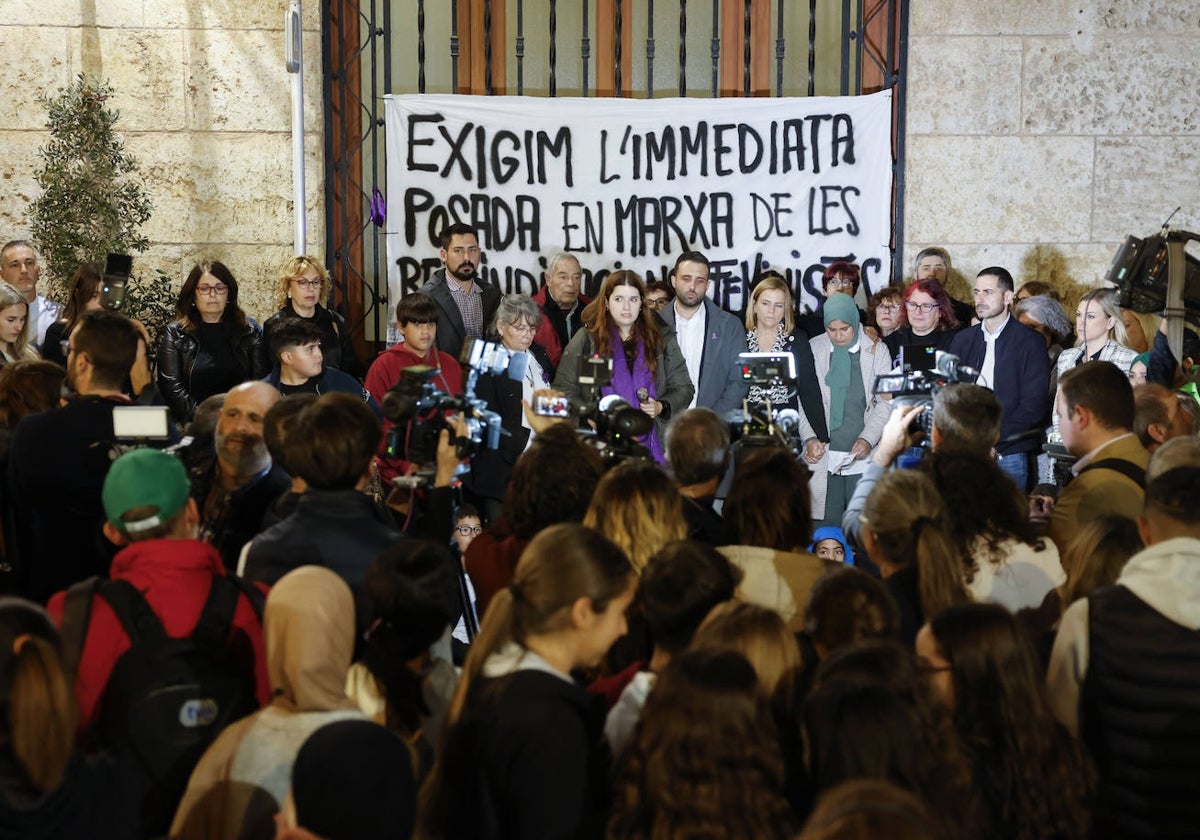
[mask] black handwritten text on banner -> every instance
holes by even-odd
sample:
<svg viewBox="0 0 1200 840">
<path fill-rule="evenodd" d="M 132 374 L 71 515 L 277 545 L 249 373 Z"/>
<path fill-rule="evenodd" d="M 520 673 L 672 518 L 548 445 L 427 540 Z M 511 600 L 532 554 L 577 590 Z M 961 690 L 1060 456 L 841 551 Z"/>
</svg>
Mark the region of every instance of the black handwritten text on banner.
<svg viewBox="0 0 1200 840">
<path fill-rule="evenodd" d="M 891 187 L 891 95 L 887 91 L 863 97 L 649 100 L 405 95 L 387 97 L 387 237 L 391 299 L 415 290 L 438 268 L 436 237 L 447 224 L 460 221 L 476 226 L 485 255 L 481 271 L 503 291 L 532 293 L 540 286 L 545 257 L 563 249 L 578 255 L 591 292 L 609 270 L 621 267 L 664 278 L 679 252 L 698 248 L 713 261 L 712 295 L 732 311 L 741 311 L 754 274 L 769 266 L 785 272 L 803 305 L 814 305 L 822 267 L 835 259 L 852 259 L 863 267 L 868 290 L 888 283 Z"/>
</svg>

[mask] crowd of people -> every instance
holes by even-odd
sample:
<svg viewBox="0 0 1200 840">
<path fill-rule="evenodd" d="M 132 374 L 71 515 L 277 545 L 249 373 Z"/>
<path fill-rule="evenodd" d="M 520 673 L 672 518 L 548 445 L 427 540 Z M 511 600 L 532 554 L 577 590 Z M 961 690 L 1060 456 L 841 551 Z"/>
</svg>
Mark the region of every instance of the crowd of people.
<svg viewBox="0 0 1200 840">
<path fill-rule="evenodd" d="M 1121 310 L 1111 288 L 1082 293 L 1072 322 L 1055 289 L 991 265 L 975 273 L 972 306 L 949 296 L 950 254 L 925 248 L 907 282 L 870 290 L 851 261 L 826 266 L 816 307 L 799 307 L 785 273 L 758 276 L 740 318 L 713 302 L 706 255 L 686 250 L 665 279 L 625 269 L 597 273 L 589 289 L 577 255 L 551 255 L 537 295 L 504 295 L 482 279 L 476 231 L 455 223 L 440 236 L 442 269 L 396 305 L 396 343 L 362 365 L 349 323 L 330 305 L 331 277 L 315 257 L 289 259 L 275 279 L 279 309 L 261 327 L 239 306 L 235 272 L 215 259 L 194 265 L 157 347 L 144 326 L 102 304 L 100 268 L 80 265 L 62 310 L 39 294 L 37 248 L 21 240 L 0 249 L 0 433 L 5 595 L 0 605 L 0 837 L 359 838 L 990 838 L 1189 837 L 1200 823 L 1196 712 L 1200 707 L 1200 430 L 1191 328 L 1177 361 L 1162 320 Z M 794 364 L 795 376 L 748 382 L 740 354 L 769 352 Z M 473 370 L 472 341 L 489 340 L 513 360 L 507 369 Z M 876 383 L 897 376 L 934 387 L 899 398 Z M 436 390 L 457 398 L 471 381 L 477 407 L 415 397 Z M 495 449 L 471 440 L 490 416 L 503 432 Z"/>
</svg>

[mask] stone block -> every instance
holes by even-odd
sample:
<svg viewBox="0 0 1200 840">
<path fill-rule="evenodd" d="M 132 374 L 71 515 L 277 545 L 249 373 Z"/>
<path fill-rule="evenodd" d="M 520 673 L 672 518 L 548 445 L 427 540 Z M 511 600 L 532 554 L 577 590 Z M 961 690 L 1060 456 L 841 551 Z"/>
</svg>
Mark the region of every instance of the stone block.
<svg viewBox="0 0 1200 840">
<path fill-rule="evenodd" d="M 968 37 L 953 38 L 913 37 L 909 55 L 907 115 L 907 131 L 914 134 L 987 134 L 1012 133 L 1019 128 L 1021 109 L 1022 44 L 1021 39 Z"/>
<path fill-rule="evenodd" d="M 1087 241 L 1090 228 L 1090 202 L 1094 141 L 1084 137 L 1022 137 L 910 136 L 906 154 L 904 207 L 907 240 L 916 241 L 1015 243 L 1032 241 Z"/>
<path fill-rule="evenodd" d="M 1065 301 L 1072 302 L 1079 289 L 1093 285 L 1102 279 L 1116 250 L 1116 243 L 1050 243 L 984 244 L 968 242 L 910 242 L 906 243 L 904 254 L 915 255 L 922 248 L 931 245 L 947 248 L 954 264 L 952 294 L 967 301 L 974 276 L 985 267 L 996 265 L 1007 268 L 1013 276 L 1018 288 L 1024 283 L 1034 280 L 1046 281 L 1060 291 Z"/>
<path fill-rule="evenodd" d="M 63 2 L 48 4 L 43 0 L 5 0 L 2 13 L 5 27 L 78 27 L 82 26 L 117 27 L 140 27 L 146 24 L 143 0 L 105 0 L 87 4 L 80 2 Z"/>
<path fill-rule="evenodd" d="M 1098 135 L 1193 134 L 1200 132 L 1200 97 L 1195 96 L 1196 49 L 1194 40 L 1180 37 L 1135 38 L 1103 37 L 1084 45 L 1069 38 L 1036 38 L 1027 40 L 1022 98 L 1024 103 L 1023 130 L 1031 132 Z"/>
<path fill-rule="evenodd" d="M 290 127 L 290 75 L 285 71 L 283 43 L 275 34 L 262 31 L 189 31 L 186 35 L 187 66 L 187 124 L 190 130 L 237 131 L 288 131 Z M 319 74 L 313 82 L 319 86 Z"/>
<path fill-rule="evenodd" d="M 70 64 L 75 70 L 107 80 L 114 89 L 113 105 L 122 115 L 117 128 L 122 131 L 169 131 L 184 128 L 184 51 L 182 33 L 150 30 L 101 29 L 72 31 Z"/>
<path fill-rule="evenodd" d="M 1000 2 L 949 0 L 912 0 L 910 15 L 910 35 L 1005 35 L 1058 34 L 1079 29 L 1086 13 L 1076 5 L 1054 0 L 1007 0 Z"/>
<path fill-rule="evenodd" d="M 164 4 L 153 22 L 155 26 L 196 30 L 279 30 L 281 39 L 286 10 L 290 4 L 286 0 L 206 0 L 202 2 L 190 2 L 186 0 L 173 0 Z M 320 0 L 305 0 L 302 4 L 302 29 L 310 31 L 320 31 Z"/>
<path fill-rule="evenodd" d="M 0 26 L 0 51 L 10 59 L 6 64 L 4 73 L 0 75 L 0 96 L 7 105 L 4 129 L 41 129 L 45 127 L 46 117 L 45 111 L 37 100 L 40 96 L 51 95 L 70 82 L 72 75 L 68 45 L 71 31 L 63 28 Z"/>
<path fill-rule="evenodd" d="M 1082 10 L 1083 25 L 1095 31 L 1152 33 L 1157 35 L 1174 34 L 1189 34 L 1194 37 L 1200 33 L 1200 0 L 1107 0 L 1103 3 L 1085 4 Z"/>
<path fill-rule="evenodd" d="M 227 242 L 258 243 L 290 241 L 291 154 L 290 144 L 284 135 L 210 133 L 186 134 L 147 134 L 131 139 L 130 148 L 140 157 L 141 169 L 155 202 L 155 212 L 147 227 L 147 236 L 157 242 Z"/>
<path fill-rule="evenodd" d="M 1200 232 L 1200 181 L 1196 178 L 1200 169 L 1200 136 L 1187 137 L 1151 137 L 1101 138 L 1097 140 L 1095 175 L 1093 239 L 1118 243 L 1130 234 L 1141 237 L 1156 232 L 1167 217 L 1177 207 L 1182 207 L 1172 220 L 1172 228 Z M 1194 244 L 1191 249 L 1194 253 L 1200 251 Z"/>
<path fill-rule="evenodd" d="M 2 130 L 0 134 L 0 147 L 5 151 L 0 157 L 0 237 L 4 241 L 29 236 L 28 204 L 42 193 L 36 182 L 34 174 L 41 164 L 38 154 L 39 146 L 46 142 L 45 132 Z"/>
</svg>

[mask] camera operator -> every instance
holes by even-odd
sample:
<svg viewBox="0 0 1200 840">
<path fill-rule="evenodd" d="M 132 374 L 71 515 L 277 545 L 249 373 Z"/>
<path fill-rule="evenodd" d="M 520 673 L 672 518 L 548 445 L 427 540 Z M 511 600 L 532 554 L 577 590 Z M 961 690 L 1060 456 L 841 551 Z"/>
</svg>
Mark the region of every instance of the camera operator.
<svg viewBox="0 0 1200 840">
<path fill-rule="evenodd" d="M 926 442 L 932 450 L 945 449 L 988 456 L 999 437 L 1002 409 L 994 392 L 981 386 L 963 383 L 946 386 L 933 396 L 931 438 Z M 891 468 L 903 452 L 923 437 L 925 433 L 913 430 L 921 413 L 930 410 L 928 406 L 900 405 L 894 408 L 884 427 L 881 437 L 846 509 L 841 523 L 844 534 L 856 549 L 862 547 L 860 514 L 871 491 L 887 469 Z"/>
<path fill-rule="evenodd" d="M 110 461 L 109 452 L 116 442 L 113 421 L 114 408 L 131 404 L 121 387 L 136 359 L 141 333 L 129 318 L 106 309 L 84 313 L 69 339 L 67 382 L 76 394 L 65 406 L 24 418 L 13 432 L 8 473 L 8 491 L 12 528 L 6 529 L 9 559 L 18 570 L 18 593 L 42 604 L 51 595 L 91 575 L 106 574 L 112 551 L 99 538 L 104 517 L 100 494 Z"/>
</svg>

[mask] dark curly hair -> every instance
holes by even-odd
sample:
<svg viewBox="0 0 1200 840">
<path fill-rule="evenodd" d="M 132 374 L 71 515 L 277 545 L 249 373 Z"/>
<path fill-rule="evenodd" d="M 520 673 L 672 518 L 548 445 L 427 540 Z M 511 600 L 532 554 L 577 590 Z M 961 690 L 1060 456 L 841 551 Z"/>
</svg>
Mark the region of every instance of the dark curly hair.
<svg viewBox="0 0 1200 840">
<path fill-rule="evenodd" d="M 721 837 L 731 840 L 791 836 L 797 825 L 783 794 L 783 764 L 775 728 L 765 698 L 756 692 L 756 676 L 752 667 L 739 653 L 692 650 L 675 657 L 660 677 L 643 710 L 639 727 L 621 766 L 615 786 L 614 806 L 606 833 L 609 839 L 711 836 L 718 825 Z"/>
<path fill-rule="evenodd" d="M 504 500 L 504 526 L 522 540 L 530 540 L 543 528 L 556 523 L 582 521 L 604 469 L 602 461 L 596 450 L 581 442 L 574 430 L 564 424 L 557 424 L 538 434 L 527 451 L 517 459 Z"/>
<path fill-rule="evenodd" d="M 943 498 L 954 499 L 954 503 L 946 506 L 947 530 L 956 553 L 964 559 L 967 584 L 973 580 L 981 558 L 994 564 L 1003 563 L 1006 554 L 1001 546 L 1005 542 L 1013 538 L 1040 551 L 1045 548 L 1045 543 L 1030 522 L 1025 498 L 994 460 L 986 456 L 959 451 L 947 452 L 934 451 L 921 465 L 927 471 Z"/>
<path fill-rule="evenodd" d="M 987 822 L 997 837 L 1034 840 L 1088 836 L 1090 827 L 1089 801 L 1093 791 L 1093 775 L 1079 744 L 1054 719 L 1047 702 L 1037 656 L 1012 615 L 1002 606 L 978 603 L 954 606 L 934 617 L 928 625 L 944 659 L 950 663 L 954 697 L 953 721 L 973 765 L 975 789 L 981 792 Z"/>
</svg>

